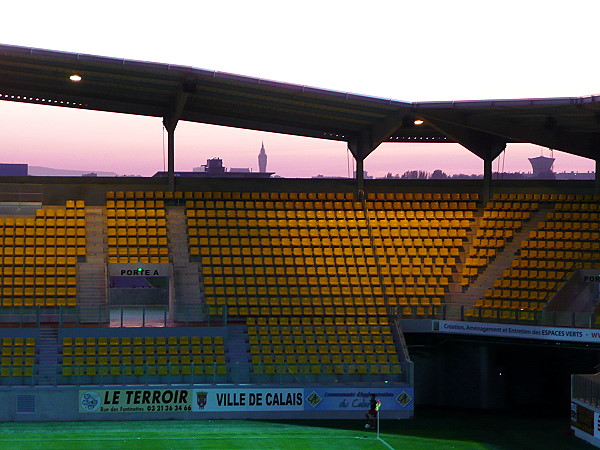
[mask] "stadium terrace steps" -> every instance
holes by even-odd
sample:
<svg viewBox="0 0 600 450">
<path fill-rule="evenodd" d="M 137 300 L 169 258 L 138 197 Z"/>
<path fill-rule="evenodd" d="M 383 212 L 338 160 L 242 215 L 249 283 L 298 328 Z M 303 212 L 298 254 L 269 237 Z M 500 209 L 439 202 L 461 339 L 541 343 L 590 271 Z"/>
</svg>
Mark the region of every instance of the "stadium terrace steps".
<svg viewBox="0 0 600 450">
<path fill-rule="evenodd" d="M 493 287 L 487 290 L 484 297 L 475 303 L 476 308 L 472 308 L 467 315 L 476 320 L 517 320 L 534 321 L 540 318 L 540 312 L 546 309 L 547 303 L 561 288 L 574 269 L 593 269 L 597 267 L 597 254 L 600 249 L 600 242 L 598 238 L 600 231 L 600 203 L 597 197 L 578 195 L 555 195 L 547 196 L 541 195 L 540 204 L 547 214 L 521 243 L 510 266 L 494 282 Z M 517 209 L 513 203 L 510 207 Z"/>
<path fill-rule="evenodd" d="M 483 297 L 486 290 L 492 287 L 495 281 L 502 276 L 503 272 L 510 267 L 522 243 L 529 235 L 530 231 L 536 229 L 539 223 L 545 219 L 547 211 L 541 209 L 531 214 L 530 220 L 523 225 L 519 232 L 515 233 L 512 240 L 504 246 L 501 252 L 497 253 L 493 264 L 488 264 L 485 270 L 473 281 L 462 295 L 453 298 L 460 298 L 461 303 L 469 302 L 469 306 L 473 306 L 475 302 Z M 448 317 L 449 320 L 459 320 L 461 317 Z M 458 314 L 458 310 L 453 311 Z"/>
<path fill-rule="evenodd" d="M 227 328 L 226 352 L 229 356 L 229 371 L 232 375 L 234 383 L 245 382 L 250 379 L 250 373 L 251 365 L 249 361 L 250 347 L 248 343 L 248 338 L 247 327 L 244 325 L 235 325 L 229 324 Z"/>
<path fill-rule="evenodd" d="M 40 335 L 37 345 L 39 354 L 38 365 L 38 385 L 56 385 L 57 381 L 58 347 L 58 332 L 57 328 L 44 326 L 40 328 Z"/>
<path fill-rule="evenodd" d="M 168 206 L 166 214 L 169 251 L 173 267 L 174 293 L 177 313 L 175 315 L 175 321 L 200 321 L 204 319 L 200 314 L 200 310 L 189 307 L 191 306 L 197 306 L 201 297 L 199 278 L 199 264 L 195 262 L 190 262 L 189 249 L 187 239 L 187 230 L 185 210 L 184 207 L 172 206 Z"/>
<path fill-rule="evenodd" d="M 108 320 L 107 305 L 107 294 L 105 254 L 106 237 L 105 228 L 106 230 L 105 217 L 101 208 L 88 208 L 86 210 L 86 262 L 78 264 L 77 277 L 77 284 L 78 288 L 77 297 L 80 314 L 80 321 L 84 323 L 93 323 L 104 322 Z"/>
</svg>

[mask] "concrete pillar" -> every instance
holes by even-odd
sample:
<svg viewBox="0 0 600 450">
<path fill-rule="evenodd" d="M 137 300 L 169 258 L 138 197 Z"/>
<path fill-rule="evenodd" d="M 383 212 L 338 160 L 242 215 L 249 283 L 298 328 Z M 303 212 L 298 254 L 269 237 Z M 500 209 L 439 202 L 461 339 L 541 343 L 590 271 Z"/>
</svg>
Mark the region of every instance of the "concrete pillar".
<svg viewBox="0 0 600 450">
<path fill-rule="evenodd" d="M 600 158 L 596 159 L 595 170 L 595 180 L 594 191 L 594 195 L 600 195 Z"/>
<path fill-rule="evenodd" d="M 484 164 L 483 183 L 484 183 L 483 188 L 483 199 L 484 205 L 490 200 L 491 194 L 492 170 L 492 164 L 493 160 L 489 157 L 483 159 Z"/>
<path fill-rule="evenodd" d="M 356 158 L 356 171 L 355 176 L 357 189 L 355 199 L 357 201 L 362 201 L 364 198 L 364 159 L 360 158 Z"/>
<path fill-rule="evenodd" d="M 171 192 L 175 190 L 174 164 L 174 141 L 175 127 L 167 127 L 168 141 L 168 146 L 167 159 L 168 161 L 167 166 L 168 188 Z"/>
</svg>

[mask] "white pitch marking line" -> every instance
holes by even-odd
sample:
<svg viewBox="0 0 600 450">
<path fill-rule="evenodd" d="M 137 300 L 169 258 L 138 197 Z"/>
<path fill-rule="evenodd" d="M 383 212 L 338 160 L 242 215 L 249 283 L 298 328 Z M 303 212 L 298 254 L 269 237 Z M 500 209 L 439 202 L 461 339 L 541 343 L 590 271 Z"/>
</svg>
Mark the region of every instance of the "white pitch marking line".
<svg viewBox="0 0 600 450">
<path fill-rule="evenodd" d="M 396 450 L 384 440 L 380 437 L 378 435 L 377 439 L 379 440 L 391 450 Z"/>
<path fill-rule="evenodd" d="M 74 438 L 55 438 L 25 439 L 6 439 L 11 442 L 45 442 L 49 441 L 58 442 L 97 441 L 118 441 L 141 440 L 198 440 L 200 437 L 204 440 L 211 440 L 224 439 L 223 437 L 213 436 L 196 436 L 194 437 L 148 437 L 126 438 Z M 278 437 L 268 436 L 240 436 L 238 437 L 228 437 L 228 439 L 254 439 L 258 440 L 263 439 L 273 439 Z M 340 436 L 295 436 L 297 439 L 340 439 Z M 287 435 L 279 437 L 288 439 L 291 436 Z"/>
</svg>

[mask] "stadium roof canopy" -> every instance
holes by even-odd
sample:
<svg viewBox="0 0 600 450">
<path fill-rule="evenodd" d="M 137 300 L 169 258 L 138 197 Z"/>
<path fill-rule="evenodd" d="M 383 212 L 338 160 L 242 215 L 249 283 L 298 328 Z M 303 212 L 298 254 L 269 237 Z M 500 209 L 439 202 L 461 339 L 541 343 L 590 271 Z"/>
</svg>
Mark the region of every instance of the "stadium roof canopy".
<svg viewBox="0 0 600 450">
<path fill-rule="evenodd" d="M 6 45 L 0 45 L 0 99 L 4 100 L 93 110 L 162 117 L 170 137 L 170 160 L 172 164 L 173 132 L 179 120 L 243 128 L 334 140 L 347 142 L 357 161 L 357 171 L 362 172 L 362 160 L 382 142 L 457 142 L 484 159 L 486 170 L 491 168 L 491 162 L 509 143 L 520 142 L 532 143 L 600 161 L 600 96 L 569 98 L 427 102 L 412 103 L 339 92 L 189 67 Z M 81 82 L 70 81 L 70 75 L 81 75 Z M 420 125 L 415 125 L 416 118 L 425 121 Z"/>
</svg>

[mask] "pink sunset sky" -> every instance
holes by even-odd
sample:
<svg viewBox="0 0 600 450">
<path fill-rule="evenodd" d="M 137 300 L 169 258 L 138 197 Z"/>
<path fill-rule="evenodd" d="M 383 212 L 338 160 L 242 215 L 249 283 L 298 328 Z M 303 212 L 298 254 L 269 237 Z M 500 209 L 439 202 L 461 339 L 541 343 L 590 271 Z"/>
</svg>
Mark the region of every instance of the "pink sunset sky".
<svg viewBox="0 0 600 450">
<path fill-rule="evenodd" d="M 595 56 L 595 30 L 581 22 L 600 13 L 599 2 L 500 1 L 496 2 L 430 0 L 425 8 L 423 2 L 387 1 L 358 2 L 338 1 L 274 2 L 274 1 L 195 2 L 172 1 L 159 7 L 145 2 L 105 1 L 97 9 L 83 8 L 78 2 L 16 2 L 3 8 L 3 17 L 11 17 L 0 29 L 0 43 L 140 60 L 178 64 L 348 92 L 407 101 L 583 96 L 597 93 L 600 62 Z M 160 119 L 6 102 L 0 102 L 0 162 L 90 171 L 102 171 L 148 176 L 163 169 L 163 127 Z M 285 177 L 351 176 L 353 163 L 344 143 L 181 122 L 176 129 L 176 170 L 191 170 L 212 157 L 221 157 L 226 167 L 249 167 L 257 171 L 257 155 L 263 141 L 268 155 L 268 170 Z M 448 173 L 482 173 L 482 161 L 463 148 L 452 144 L 383 144 L 364 161 L 368 175 L 379 176 L 411 170 L 442 170 Z M 532 171 L 527 158 L 551 153 L 548 149 L 514 143 L 494 164 L 494 170 Z M 555 171 L 593 171 L 594 162 L 555 151 Z"/>
</svg>

